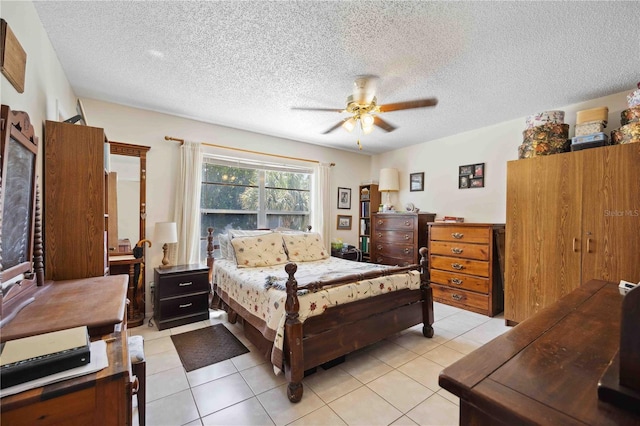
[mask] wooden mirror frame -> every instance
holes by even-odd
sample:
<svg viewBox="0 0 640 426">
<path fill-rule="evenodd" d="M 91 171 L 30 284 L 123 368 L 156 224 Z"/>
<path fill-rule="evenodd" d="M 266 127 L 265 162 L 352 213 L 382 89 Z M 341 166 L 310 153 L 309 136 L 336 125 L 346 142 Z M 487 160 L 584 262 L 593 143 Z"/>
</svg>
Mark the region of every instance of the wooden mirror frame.
<svg viewBox="0 0 640 426">
<path fill-rule="evenodd" d="M 146 146 L 137 145 L 114 141 L 110 141 L 110 155 L 118 155 L 138 157 L 140 160 L 140 173 L 139 204 L 139 240 L 137 241 L 131 241 L 132 247 L 139 241 L 144 240 L 146 237 L 145 229 L 146 229 L 146 154 L 151 148 Z M 121 253 L 113 253 L 116 255 Z"/>
</svg>

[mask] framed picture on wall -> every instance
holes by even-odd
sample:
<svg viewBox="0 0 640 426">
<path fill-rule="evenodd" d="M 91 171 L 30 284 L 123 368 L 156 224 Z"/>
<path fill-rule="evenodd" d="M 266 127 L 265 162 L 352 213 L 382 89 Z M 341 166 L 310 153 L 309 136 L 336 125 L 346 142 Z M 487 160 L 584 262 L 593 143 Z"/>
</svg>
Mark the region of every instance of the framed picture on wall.
<svg viewBox="0 0 640 426">
<path fill-rule="evenodd" d="M 338 215 L 337 218 L 337 229 L 340 230 L 351 230 L 352 226 L 352 216 L 348 215 Z"/>
<path fill-rule="evenodd" d="M 345 188 L 339 187 L 338 190 L 338 203 L 337 208 L 340 209 L 350 209 L 351 207 L 351 189 L 349 188 Z"/>
<path fill-rule="evenodd" d="M 485 163 L 477 163 L 479 164 L 474 164 L 459 166 L 459 189 L 476 188 L 480 188 L 484 187 L 484 178 L 485 174 L 484 171 Z"/>
<path fill-rule="evenodd" d="M 411 173 L 410 176 L 410 190 L 411 192 L 418 191 L 423 191 L 424 189 L 424 172 L 420 172 L 418 173 Z"/>
</svg>

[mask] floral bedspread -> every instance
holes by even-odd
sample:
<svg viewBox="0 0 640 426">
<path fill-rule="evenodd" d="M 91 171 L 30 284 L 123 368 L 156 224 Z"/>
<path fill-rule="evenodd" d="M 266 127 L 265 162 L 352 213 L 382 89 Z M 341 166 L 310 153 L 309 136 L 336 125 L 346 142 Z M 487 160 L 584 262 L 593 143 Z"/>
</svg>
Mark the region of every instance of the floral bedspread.
<svg viewBox="0 0 640 426">
<path fill-rule="evenodd" d="M 233 309 L 261 332 L 265 338 L 274 342 L 271 355 L 271 360 L 277 372 L 283 365 L 282 349 L 286 316 L 285 309 L 286 294 L 284 290 L 288 276 L 284 269 L 284 265 L 250 268 L 237 268 L 234 261 L 223 259 L 215 259 L 213 278 L 221 294 L 222 299 Z M 403 289 L 418 289 L 420 285 L 420 275 L 418 271 L 408 271 L 403 273 L 350 283 L 313 292 L 299 291 L 299 318 L 301 322 L 309 317 L 321 314 L 329 307 Z M 350 261 L 334 257 L 318 261 L 297 263 L 298 268 L 295 276 L 299 287 L 312 282 L 337 278 L 347 275 L 388 268 L 387 266 Z"/>
</svg>

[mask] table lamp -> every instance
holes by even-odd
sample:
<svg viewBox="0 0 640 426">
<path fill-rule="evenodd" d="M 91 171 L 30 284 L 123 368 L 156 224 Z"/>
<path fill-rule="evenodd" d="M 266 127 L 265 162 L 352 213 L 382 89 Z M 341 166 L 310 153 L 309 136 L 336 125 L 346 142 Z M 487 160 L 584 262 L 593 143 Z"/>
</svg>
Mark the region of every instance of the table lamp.
<svg viewBox="0 0 640 426">
<path fill-rule="evenodd" d="M 168 248 L 168 244 L 178 242 L 177 235 L 177 227 L 175 222 L 159 222 L 155 224 L 154 236 L 156 240 L 163 243 L 162 250 L 163 248 L 163 256 L 162 263 L 158 268 L 165 269 L 170 267 L 169 262 L 167 255 Z"/>
<path fill-rule="evenodd" d="M 380 170 L 379 185 L 379 192 L 386 192 L 386 202 L 384 206 L 384 211 L 390 211 L 392 207 L 390 203 L 390 192 L 394 192 L 399 191 L 399 186 L 398 173 L 397 169 L 393 168 L 384 168 Z"/>
</svg>

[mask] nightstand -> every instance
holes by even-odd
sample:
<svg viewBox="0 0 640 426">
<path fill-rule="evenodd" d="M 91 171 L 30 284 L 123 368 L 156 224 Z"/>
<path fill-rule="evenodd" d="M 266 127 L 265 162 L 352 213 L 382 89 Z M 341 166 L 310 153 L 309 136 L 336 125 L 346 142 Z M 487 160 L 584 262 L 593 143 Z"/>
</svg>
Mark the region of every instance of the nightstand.
<svg viewBox="0 0 640 426">
<path fill-rule="evenodd" d="M 358 260 L 358 251 L 354 250 L 349 250 L 345 252 L 344 252 L 340 250 L 336 251 L 332 250 L 331 252 L 331 256 L 341 258 L 347 260 L 355 261 Z"/>
<path fill-rule="evenodd" d="M 154 317 L 159 330 L 208 319 L 209 315 L 208 303 L 210 290 L 208 279 L 208 267 L 198 264 L 180 265 L 167 268 L 155 268 L 155 280 Z"/>
</svg>

